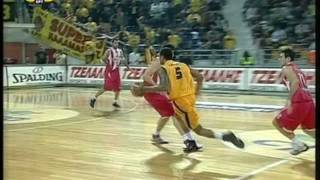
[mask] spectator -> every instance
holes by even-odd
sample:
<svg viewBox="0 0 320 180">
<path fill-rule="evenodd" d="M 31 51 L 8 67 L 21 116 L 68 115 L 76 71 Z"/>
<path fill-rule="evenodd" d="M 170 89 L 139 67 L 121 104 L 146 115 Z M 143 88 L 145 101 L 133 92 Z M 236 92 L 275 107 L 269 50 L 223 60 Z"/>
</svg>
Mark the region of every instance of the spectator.
<svg viewBox="0 0 320 180">
<path fill-rule="evenodd" d="M 245 51 L 242 58 L 240 60 L 240 65 L 253 65 L 255 64 L 255 60 L 254 59 L 250 54 L 248 51 Z"/>
<path fill-rule="evenodd" d="M 237 40 L 232 31 L 227 32 L 229 33 L 224 37 L 224 48 L 228 50 L 234 50 L 236 48 Z"/>
<path fill-rule="evenodd" d="M 76 10 L 76 14 L 77 18 L 80 23 L 85 24 L 88 20 L 89 12 L 87 8 L 86 7 L 82 7 Z"/>
<path fill-rule="evenodd" d="M 91 40 L 88 41 L 87 42 L 86 40 L 84 49 L 85 63 L 88 64 L 89 64 L 93 62 L 95 57 L 95 43 Z"/>
<path fill-rule="evenodd" d="M 146 41 L 146 44 L 144 52 L 144 60 L 147 65 L 151 64 L 151 62 L 155 60 L 156 56 L 156 52 L 152 46 L 150 42 L 151 41 Z"/>
<path fill-rule="evenodd" d="M 154 29 L 153 29 L 150 27 L 145 27 L 144 29 L 145 37 L 145 38 L 148 42 L 149 40 L 152 45 L 155 41 L 155 37 L 156 33 L 155 33 Z"/>
<path fill-rule="evenodd" d="M 89 16 L 88 21 L 85 25 L 86 29 L 89 30 L 89 31 L 91 34 L 95 34 L 97 31 L 98 27 L 96 23 L 97 22 L 92 21 L 92 18 L 90 17 Z"/>
<path fill-rule="evenodd" d="M 29 56 L 26 56 L 25 60 L 25 64 L 32 64 L 31 60 Z"/>
<path fill-rule="evenodd" d="M 129 35 L 128 43 L 131 48 L 133 49 L 138 48 L 138 47 L 140 43 L 140 37 L 137 33 L 133 33 Z"/>
<path fill-rule="evenodd" d="M 67 55 L 60 50 L 57 50 L 53 55 L 53 59 L 54 59 L 56 64 L 62 65 L 66 65 L 67 63 Z"/>
<path fill-rule="evenodd" d="M 126 43 L 128 42 L 130 33 L 126 30 L 124 26 L 121 26 L 120 29 L 120 31 L 117 36 L 118 36 L 119 41 Z"/>
<path fill-rule="evenodd" d="M 169 44 L 173 45 L 175 49 L 178 47 L 182 40 L 180 36 L 175 32 L 177 31 L 173 31 L 172 30 L 171 35 L 168 36 L 168 40 Z"/>
<path fill-rule="evenodd" d="M 273 43 L 275 48 L 279 48 L 278 47 L 281 43 L 282 41 L 286 39 L 287 35 L 286 37 L 286 32 L 282 29 L 280 27 L 276 27 L 275 31 L 271 34 L 271 38 L 272 42 Z"/>
<path fill-rule="evenodd" d="M 37 64 L 47 64 L 48 62 L 48 54 L 43 46 L 40 46 L 39 50 L 35 53 L 36 61 Z"/>
<path fill-rule="evenodd" d="M 137 48 L 133 50 L 129 55 L 129 64 L 132 65 L 138 65 L 140 62 L 140 53 L 139 55 L 138 50 Z"/>
</svg>

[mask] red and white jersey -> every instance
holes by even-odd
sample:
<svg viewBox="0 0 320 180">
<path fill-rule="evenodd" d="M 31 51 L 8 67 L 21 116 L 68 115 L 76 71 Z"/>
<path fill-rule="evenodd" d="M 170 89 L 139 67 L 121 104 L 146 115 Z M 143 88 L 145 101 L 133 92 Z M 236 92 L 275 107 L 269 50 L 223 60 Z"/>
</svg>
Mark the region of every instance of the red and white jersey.
<svg viewBox="0 0 320 180">
<path fill-rule="evenodd" d="M 124 57 L 122 50 L 120 48 L 116 48 L 116 49 L 112 47 L 108 49 L 109 53 L 108 51 L 108 57 L 106 57 L 106 65 L 114 70 L 119 67 L 121 61 Z"/>
<path fill-rule="evenodd" d="M 305 74 L 303 73 L 297 65 L 292 62 L 291 62 L 286 65 L 287 67 L 291 67 L 299 81 L 298 86 L 298 88 L 292 98 L 292 101 L 299 102 L 312 100 L 312 97 L 310 92 L 308 89 L 306 82 Z M 284 75 L 283 81 L 288 90 L 290 91 L 290 83 Z"/>
</svg>

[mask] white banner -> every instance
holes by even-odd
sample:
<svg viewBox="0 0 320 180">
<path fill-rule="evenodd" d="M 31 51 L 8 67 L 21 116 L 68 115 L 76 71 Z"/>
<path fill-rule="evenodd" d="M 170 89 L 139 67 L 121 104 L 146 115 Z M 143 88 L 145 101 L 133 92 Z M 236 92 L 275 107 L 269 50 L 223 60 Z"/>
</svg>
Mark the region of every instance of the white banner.
<svg viewBox="0 0 320 180">
<path fill-rule="evenodd" d="M 65 67 L 63 66 L 24 66 L 26 67 L 20 66 L 9 66 L 7 67 L 8 75 L 8 86 L 12 86 L 31 85 L 39 85 L 58 84 L 65 83 L 66 81 L 66 74 Z"/>
<path fill-rule="evenodd" d="M 105 67 L 103 66 L 68 66 L 68 83 L 75 84 L 83 83 L 86 84 L 101 84 L 101 86 L 104 82 L 104 75 Z M 120 67 L 120 76 L 124 85 L 130 84 L 133 82 L 138 81 L 142 81 L 142 76 L 144 73 L 146 69 L 146 67 L 131 67 L 131 71 L 126 71 L 124 67 Z"/>
<path fill-rule="evenodd" d="M 204 78 L 204 82 L 203 84 L 205 89 L 215 89 L 213 88 L 220 89 L 243 89 L 243 82 L 245 77 L 244 74 L 244 70 L 246 69 L 240 68 L 193 68 L 199 71 L 203 76 Z"/>
<path fill-rule="evenodd" d="M 286 87 L 282 83 L 279 77 L 281 69 L 256 68 L 257 69 L 249 68 L 194 68 L 197 70 L 204 76 L 204 83 L 203 85 L 205 89 L 216 89 L 249 90 L 274 91 L 286 91 Z M 69 66 L 68 71 L 68 83 L 103 84 L 104 76 L 104 66 Z M 131 67 L 132 71 L 126 71 L 124 67 L 121 67 L 120 72 L 121 77 L 123 85 L 127 85 L 137 81 L 141 81 L 143 75 L 147 67 Z M 302 69 L 306 76 L 306 80 L 309 87 L 312 92 L 315 88 L 315 69 Z"/>
<path fill-rule="evenodd" d="M 6 66 L 3 66 L 3 87 L 7 87 L 8 86 L 7 79 L 7 70 Z"/>
<path fill-rule="evenodd" d="M 244 69 L 240 68 L 194 68 L 200 71 L 204 76 L 204 82 L 205 88 L 216 88 L 241 89 L 241 82 L 245 77 L 243 74 Z M 103 84 L 104 80 L 104 70 L 105 70 L 104 66 L 68 66 L 68 83 L 74 83 L 99 84 Z M 133 82 L 142 81 L 142 77 L 147 67 L 131 67 L 131 71 L 126 71 L 124 67 L 120 67 L 120 74 L 122 81 L 123 85 L 131 84 Z"/>
<path fill-rule="evenodd" d="M 74 66 L 68 66 L 67 74 L 64 66 L 28 66 L 24 67 L 20 66 L 8 66 L 8 86 L 32 85 L 49 84 L 57 84 L 62 83 L 86 85 L 103 85 L 104 81 L 104 76 L 105 66 L 76 65 Z M 194 68 L 204 75 L 204 89 L 219 89 L 242 90 L 280 91 L 286 91 L 286 87 L 284 86 L 279 78 L 281 69 L 279 68 Z M 132 84 L 133 82 L 142 81 L 142 77 L 147 67 L 131 67 L 132 71 L 127 71 L 124 67 L 120 67 L 120 75 L 122 80 L 122 84 L 125 85 Z M 311 91 L 315 90 L 315 69 L 302 69 L 306 76 L 306 81 L 308 86 Z M 4 69 L 4 78 L 5 76 L 5 67 Z"/>
<path fill-rule="evenodd" d="M 260 69 L 248 69 L 248 89 L 253 90 L 274 91 L 286 91 L 286 87 L 283 84 L 281 78 L 280 80 L 280 75 L 281 69 L 262 69 L 258 68 Z M 302 70 L 306 76 L 306 82 L 310 90 L 313 91 L 315 90 L 315 70 L 313 69 L 302 69 Z"/>
</svg>

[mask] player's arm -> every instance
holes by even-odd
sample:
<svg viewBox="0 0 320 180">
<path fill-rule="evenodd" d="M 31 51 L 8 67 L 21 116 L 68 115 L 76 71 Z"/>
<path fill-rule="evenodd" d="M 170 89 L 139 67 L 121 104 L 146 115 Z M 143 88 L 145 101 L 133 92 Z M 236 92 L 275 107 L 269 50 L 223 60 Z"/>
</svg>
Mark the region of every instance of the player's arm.
<svg viewBox="0 0 320 180">
<path fill-rule="evenodd" d="M 128 64 L 128 59 L 125 55 L 122 49 L 121 50 L 122 57 L 121 62 L 123 62 L 127 69 L 128 70 L 130 70 L 129 63 Z"/>
<path fill-rule="evenodd" d="M 110 55 L 109 54 L 110 49 L 107 49 L 104 54 L 103 53 L 102 60 L 108 59 L 106 58 Z M 109 60 L 107 60 L 103 63 L 107 64 L 108 62 L 107 61 Z"/>
<path fill-rule="evenodd" d="M 143 80 L 148 83 L 152 85 L 156 85 L 155 81 L 154 83 L 152 76 L 153 78 L 154 73 L 156 73 L 160 68 L 161 70 L 161 65 L 159 60 L 155 60 L 157 61 L 153 61 L 151 65 L 147 68 L 143 76 Z"/>
<path fill-rule="evenodd" d="M 204 79 L 202 74 L 198 71 L 189 67 L 190 69 L 191 74 L 194 79 L 195 79 L 197 83 L 196 88 L 196 95 L 200 94 L 200 91 L 203 85 L 203 79 Z"/>
<path fill-rule="evenodd" d="M 153 92 L 157 92 L 168 91 L 169 89 L 169 80 L 168 76 L 166 72 L 163 68 L 160 68 L 158 71 L 158 73 L 160 77 L 160 83 L 158 85 L 154 86 L 146 86 L 140 87 L 143 89 L 140 89 L 144 92 L 143 93 Z"/>
<path fill-rule="evenodd" d="M 285 76 L 290 83 L 290 87 L 289 92 L 288 101 L 290 101 L 290 103 L 292 98 L 299 86 L 299 80 L 296 76 L 292 69 L 290 68 L 292 67 L 286 67 L 284 68 L 283 68 L 282 72 L 283 76 Z"/>
</svg>

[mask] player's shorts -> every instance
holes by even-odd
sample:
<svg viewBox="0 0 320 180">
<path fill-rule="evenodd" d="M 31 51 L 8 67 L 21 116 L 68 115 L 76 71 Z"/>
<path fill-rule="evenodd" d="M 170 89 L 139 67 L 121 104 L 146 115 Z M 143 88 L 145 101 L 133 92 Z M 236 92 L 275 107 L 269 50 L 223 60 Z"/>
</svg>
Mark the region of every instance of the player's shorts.
<svg viewBox="0 0 320 180">
<path fill-rule="evenodd" d="M 276 119 L 281 127 L 286 131 L 289 132 L 293 132 L 300 124 L 302 129 L 309 130 L 314 130 L 315 128 L 315 106 L 313 101 L 307 101 L 309 102 L 293 103 L 291 105 L 291 112 L 289 112 L 287 108 L 282 109 L 280 113 L 276 116 Z"/>
<path fill-rule="evenodd" d="M 116 70 L 111 70 L 111 68 L 107 68 L 105 69 L 104 84 L 104 88 L 105 90 L 114 91 L 120 91 L 121 89 L 121 81 L 119 68 L 114 69 Z"/>
<path fill-rule="evenodd" d="M 182 118 L 186 120 L 187 124 L 187 126 L 191 129 L 195 129 L 199 124 L 199 116 L 197 111 L 195 107 L 196 98 L 194 94 L 186 96 L 173 100 L 174 109 L 176 114 L 180 119 Z"/>
<path fill-rule="evenodd" d="M 162 95 L 158 93 L 148 93 L 144 94 L 144 97 L 147 102 L 162 116 L 160 117 L 169 117 L 174 115 L 174 111 L 173 106 L 169 99 L 164 95 Z"/>
</svg>

